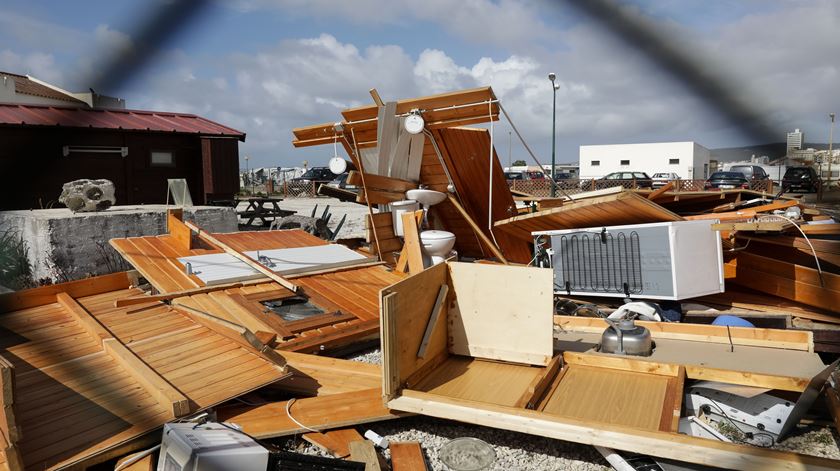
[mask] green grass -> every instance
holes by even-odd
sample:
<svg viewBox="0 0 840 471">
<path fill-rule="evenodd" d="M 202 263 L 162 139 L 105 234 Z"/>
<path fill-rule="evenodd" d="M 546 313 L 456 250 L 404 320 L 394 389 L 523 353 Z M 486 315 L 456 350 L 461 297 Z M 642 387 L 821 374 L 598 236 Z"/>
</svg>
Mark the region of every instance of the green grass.
<svg viewBox="0 0 840 471">
<path fill-rule="evenodd" d="M 22 238 L 18 232 L 11 230 L 0 231 L 0 285 L 15 290 L 26 288 L 33 285 L 32 274 L 32 267 L 28 259 L 27 242 Z"/>
</svg>

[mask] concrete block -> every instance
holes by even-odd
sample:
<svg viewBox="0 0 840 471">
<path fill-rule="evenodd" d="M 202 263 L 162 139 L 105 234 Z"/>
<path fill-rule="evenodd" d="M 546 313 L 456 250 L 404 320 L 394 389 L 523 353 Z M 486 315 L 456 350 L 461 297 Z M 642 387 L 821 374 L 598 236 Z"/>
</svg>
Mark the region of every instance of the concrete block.
<svg viewBox="0 0 840 471">
<path fill-rule="evenodd" d="M 67 281 L 124 270 L 131 268 L 108 243 L 109 239 L 166 234 L 166 205 L 141 205 L 136 206 L 114 206 L 105 211 L 82 213 L 74 213 L 66 208 L 31 210 L 0 211 L 0 230 L 10 229 L 19 233 L 27 241 L 29 257 L 35 280 L 47 278 L 55 282 Z M 195 206 L 184 208 L 184 219 L 191 221 L 209 232 L 224 233 L 238 231 L 237 213 L 230 207 Z"/>
</svg>

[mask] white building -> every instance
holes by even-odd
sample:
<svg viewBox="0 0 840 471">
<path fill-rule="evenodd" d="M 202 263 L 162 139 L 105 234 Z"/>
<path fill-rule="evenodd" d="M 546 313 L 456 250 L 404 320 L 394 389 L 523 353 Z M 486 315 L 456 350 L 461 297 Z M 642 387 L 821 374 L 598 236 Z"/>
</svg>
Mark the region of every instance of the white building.
<svg viewBox="0 0 840 471">
<path fill-rule="evenodd" d="M 804 133 L 797 128 L 794 132 L 787 133 L 787 150 L 789 154 L 793 150 L 798 150 L 803 149 L 804 139 Z"/>
<path fill-rule="evenodd" d="M 580 179 L 601 178 L 613 172 L 626 171 L 644 172 L 651 176 L 655 173 L 662 173 L 671 172 L 675 173 L 682 179 L 706 179 L 709 173 L 710 151 L 704 147 L 692 141 L 680 142 L 654 143 L 580 146 Z"/>
</svg>

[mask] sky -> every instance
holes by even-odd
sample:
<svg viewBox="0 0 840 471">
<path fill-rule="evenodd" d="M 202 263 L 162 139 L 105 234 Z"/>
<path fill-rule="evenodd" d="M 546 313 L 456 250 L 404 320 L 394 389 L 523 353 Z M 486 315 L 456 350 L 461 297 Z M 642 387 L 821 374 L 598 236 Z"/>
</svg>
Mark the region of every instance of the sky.
<svg viewBox="0 0 840 471">
<path fill-rule="evenodd" d="M 250 156 L 250 166 L 324 165 L 333 154 L 333 146 L 294 149 L 292 128 L 339 120 L 342 108 L 372 103 L 368 90 L 375 87 L 385 101 L 490 85 L 541 162 L 551 162 L 553 91 L 547 73 L 556 72 L 556 162 L 577 162 L 579 145 L 693 140 L 709 148 L 763 144 L 742 130 L 750 125 L 727 117 L 704 96 L 646 54 L 652 48 L 619 37 L 566 1 L 530 0 L 359 0 L 339 2 L 323 0 L 210 0 L 209 5 L 172 30 L 149 61 L 100 93 L 126 98 L 128 108 L 195 113 L 247 133 L 246 142 L 240 144 L 240 157 Z M 724 84 L 729 94 L 769 126 L 778 143 L 785 140 L 784 132 L 801 127 L 808 143 L 829 141 L 829 112 L 840 112 L 840 0 L 614 0 L 622 14 L 649 26 L 664 43 L 697 63 L 694 82 Z M 73 91 L 87 91 L 115 53 L 146 50 L 137 33 L 138 25 L 167 0 L 0 0 L 0 71 L 29 74 Z M 505 118 L 493 125 L 496 148 L 503 163 L 528 157 Z"/>
</svg>

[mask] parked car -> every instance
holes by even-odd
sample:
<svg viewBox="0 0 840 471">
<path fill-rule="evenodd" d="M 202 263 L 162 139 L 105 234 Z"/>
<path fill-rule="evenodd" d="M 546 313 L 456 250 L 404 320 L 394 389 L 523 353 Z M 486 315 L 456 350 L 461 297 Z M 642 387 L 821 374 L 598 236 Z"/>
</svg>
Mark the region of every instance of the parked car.
<svg viewBox="0 0 840 471">
<path fill-rule="evenodd" d="M 782 179 L 782 186 L 787 191 L 817 192 L 819 188 L 820 182 L 819 176 L 814 168 L 809 166 L 797 166 L 795 167 L 788 167 Z"/>
<path fill-rule="evenodd" d="M 546 179 L 546 175 L 542 172 L 538 171 L 529 171 L 524 173 L 528 174 L 527 175 L 528 179 L 535 180 L 542 179 Z"/>
<path fill-rule="evenodd" d="M 555 173 L 555 178 L 554 176 L 555 181 L 572 179 L 572 175 L 569 173 L 564 172 L 560 173 Z"/>
<path fill-rule="evenodd" d="M 743 173 L 735 171 L 714 172 L 704 184 L 705 189 L 733 189 L 737 188 L 748 189 L 750 188 L 750 182 Z"/>
<path fill-rule="evenodd" d="M 765 180 L 769 179 L 769 175 L 766 172 L 761 166 L 755 165 L 737 165 L 730 167 L 729 172 L 738 172 L 743 174 L 747 179 L 751 181 L 760 180 Z"/>
<path fill-rule="evenodd" d="M 526 175 L 522 172 L 515 172 L 507 171 L 509 172 L 505 172 L 505 178 L 508 180 L 524 180 L 526 179 Z"/>
<path fill-rule="evenodd" d="M 676 173 L 672 172 L 666 172 L 664 173 L 655 173 L 652 177 L 652 188 L 656 189 L 666 185 L 670 181 L 678 180 L 680 177 Z"/>
<path fill-rule="evenodd" d="M 645 172 L 613 172 L 598 180 L 601 181 L 620 180 L 629 182 L 635 180 L 636 186 L 642 188 L 651 188 L 653 183 L 651 178 Z"/>
<path fill-rule="evenodd" d="M 313 191 L 317 193 L 318 187 L 322 184 L 330 183 L 337 176 L 327 167 L 312 167 L 299 177 L 291 179 L 291 182 L 300 183 L 314 182 L 314 186 Z"/>
<path fill-rule="evenodd" d="M 355 191 L 359 190 L 359 187 L 355 185 L 347 184 L 347 179 L 349 175 L 349 171 L 336 176 L 333 180 L 324 185 L 335 188 L 344 189 L 350 191 Z"/>
</svg>

